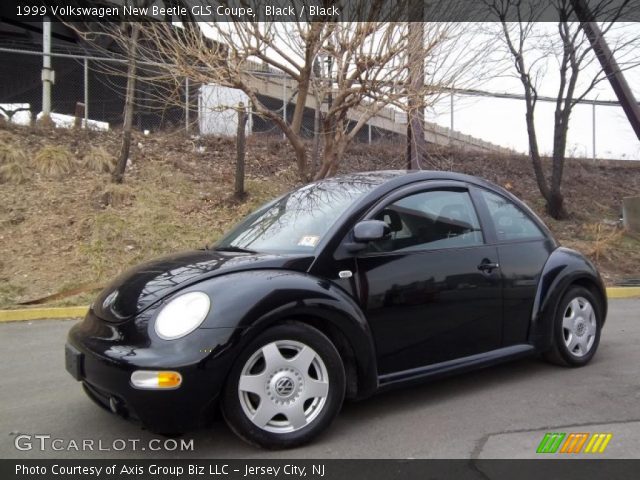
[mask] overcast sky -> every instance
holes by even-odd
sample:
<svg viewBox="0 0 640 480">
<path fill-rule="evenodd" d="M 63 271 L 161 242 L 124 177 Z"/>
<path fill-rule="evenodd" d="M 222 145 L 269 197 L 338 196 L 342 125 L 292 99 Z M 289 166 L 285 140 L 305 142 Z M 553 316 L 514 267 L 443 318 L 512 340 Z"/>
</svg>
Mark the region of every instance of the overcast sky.
<svg viewBox="0 0 640 480">
<path fill-rule="evenodd" d="M 524 153 L 528 152 L 528 139 L 526 131 L 524 101 L 507 99 L 454 96 L 454 129 L 462 132 Z M 640 143 L 620 106 L 596 106 L 596 157 L 603 158 L 640 160 Z M 583 104 L 576 106 L 571 117 L 567 149 L 567 154 L 591 158 L 593 147 L 592 105 Z M 536 125 L 541 152 L 549 155 L 552 151 L 554 103 L 539 102 L 536 108 Z M 479 88 L 487 91 L 523 94 L 523 88 L 518 79 L 505 76 L 490 76 Z M 549 57 L 544 78 L 540 79 L 540 95 L 555 96 L 558 86 L 558 65 Z M 446 127 L 450 125 L 450 97 L 440 100 L 427 114 L 427 119 Z M 587 95 L 587 99 L 618 100 L 606 79 Z M 624 73 L 637 100 L 640 100 L 640 68 L 636 67 Z M 640 36 L 640 24 L 634 23 L 617 26 L 619 34 Z M 554 35 L 555 24 L 540 24 L 542 30 Z M 592 69 L 584 72 L 584 80 L 593 74 L 593 68 L 600 68 L 595 61 Z M 638 55 L 638 50 L 626 52 L 625 60 Z"/>
<path fill-rule="evenodd" d="M 524 153 L 528 153 L 528 140 L 525 122 L 525 106 L 522 100 L 459 96 L 454 96 L 454 130 Z M 523 94 L 523 86 L 515 76 L 510 53 L 502 47 L 500 40 L 503 36 L 493 34 L 502 30 L 499 23 L 468 24 L 462 24 L 464 38 L 456 40 L 447 54 L 453 62 L 460 61 L 456 51 L 473 52 L 481 49 L 489 37 L 488 46 L 496 66 L 485 67 L 481 74 L 472 73 L 462 86 L 491 92 Z M 640 143 L 620 106 L 596 106 L 595 153 L 600 158 L 640 160 Z M 567 147 L 567 155 L 591 158 L 593 154 L 593 113 L 591 104 L 580 104 L 574 108 L 571 119 Z M 543 60 L 536 63 L 542 70 L 538 83 L 539 95 L 552 97 L 556 95 L 559 82 L 559 69 L 557 57 L 532 51 L 527 53 L 526 59 L 529 64 L 539 57 Z M 545 155 L 552 152 L 554 103 L 539 101 L 535 116 L 540 151 Z M 605 35 L 611 48 L 615 49 L 620 39 L 636 38 L 635 46 L 640 43 L 640 23 L 618 23 Z M 445 96 L 427 111 L 427 119 L 449 128 L 451 119 L 450 98 Z M 618 101 L 608 82 L 604 79 L 585 98 Z M 535 24 L 535 33 L 543 38 L 555 39 L 559 38 L 555 22 Z M 640 49 L 626 48 L 616 53 L 616 58 L 623 66 L 632 61 L 640 62 Z M 640 100 L 640 67 L 634 67 L 625 73 L 636 99 Z M 600 69 L 600 65 L 590 51 L 590 64 L 580 75 L 583 87 Z M 288 41 L 284 40 L 281 46 L 285 51 L 290 52 Z M 476 81 L 474 76 L 481 76 L 484 80 Z M 207 36 L 216 36 L 205 29 Z"/>
</svg>

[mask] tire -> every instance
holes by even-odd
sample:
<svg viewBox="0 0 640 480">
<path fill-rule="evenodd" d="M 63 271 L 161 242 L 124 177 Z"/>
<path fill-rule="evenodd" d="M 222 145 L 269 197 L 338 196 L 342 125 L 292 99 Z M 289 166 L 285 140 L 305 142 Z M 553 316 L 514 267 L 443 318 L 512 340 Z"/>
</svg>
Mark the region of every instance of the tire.
<svg viewBox="0 0 640 480">
<path fill-rule="evenodd" d="M 294 322 L 271 327 L 253 340 L 238 357 L 230 373 L 223 392 L 221 405 L 224 418 L 231 429 L 241 438 L 251 444 L 270 449 L 292 448 L 309 442 L 327 428 L 337 415 L 343 403 L 346 383 L 344 367 L 340 356 L 334 345 L 322 332 L 306 324 Z"/>
<path fill-rule="evenodd" d="M 584 287 L 571 286 L 559 302 L 556 312 L 553 325 L 553 343 L 551 349 L 544 354 L 544 358 L 551 363 L 568 367 L 580 367 L 586 365 L 594 356 L 599 345 L 602 322 L 602 308 L 599 300 L 593 293 Z"/>
</svg>

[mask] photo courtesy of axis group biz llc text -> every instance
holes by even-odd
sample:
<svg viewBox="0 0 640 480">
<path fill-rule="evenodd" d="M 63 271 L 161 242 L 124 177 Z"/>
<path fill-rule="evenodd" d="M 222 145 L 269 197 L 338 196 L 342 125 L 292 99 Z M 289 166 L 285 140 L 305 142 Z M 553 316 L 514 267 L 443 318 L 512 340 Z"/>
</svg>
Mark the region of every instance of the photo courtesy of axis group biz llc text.
<svg viewBox="0 0 640 480">
<path fill-rule="evenodd" d="M 148 479 L 291 480 L 445 480 L 634 479 L 640 463 L 640 16 L 640 0 L 4 0 L 0 5 L 0 350 L 5 388 L 0 389 L 0 478 L 10 480 Z"/>
</svg>

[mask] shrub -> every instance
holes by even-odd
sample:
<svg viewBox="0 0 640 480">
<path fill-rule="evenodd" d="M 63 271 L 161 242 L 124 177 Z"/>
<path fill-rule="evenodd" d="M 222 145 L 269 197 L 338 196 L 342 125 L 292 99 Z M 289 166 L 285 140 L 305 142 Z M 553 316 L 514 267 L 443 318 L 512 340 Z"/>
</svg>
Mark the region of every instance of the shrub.
<svg viewBox="0 0 640 480">
<path fill-rule="evenodd" d="M 71 172 L 73 168 L 74 164 L 73 156 L 69 149 L 63 146 L 48 145 L 41 148 L 35 156 L 35 167 L 38 172 L 46 176 L 59 178 Z"/>
<path fill-rule="evenodd" d="M 110 154 L 102 147 L 92 147 L 83 158 L 83 163 L 85 167 L 92 171 L 103 173 L 108 173 L 112 171 L 115 166 L 116 161 L 115 157 Z"/>
<path fill-rule="evenodd" d="M 11 162 L 9 163 L 5 163 L 0 165 L 0 181 L 8 183 L 23 183 L 30 177 L 29 172 L 24 162 Z"/>
<path fill-rule="evenodd" d="M 24 152 L 15 146 L 5 142 L 0 142 L 0 165 L 11 164 L 15 163 L 18 164 L 26 164 L 27 158 Z"/>
</svg>

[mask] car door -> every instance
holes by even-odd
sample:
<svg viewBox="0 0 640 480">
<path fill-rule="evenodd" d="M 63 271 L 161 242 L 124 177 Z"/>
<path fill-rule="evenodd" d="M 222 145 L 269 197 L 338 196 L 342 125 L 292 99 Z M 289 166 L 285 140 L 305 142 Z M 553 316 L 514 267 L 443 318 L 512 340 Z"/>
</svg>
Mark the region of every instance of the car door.
<svg viewBox="0 0 640 480">
<path fill-rule="evenodd" d="M 497 349 L 501 343 L 502 315 L 501 280 L 495 247 L 486 245 L 479 218 L 466 186 L 457 182 L 438 183 L 428 182 L 420 186 L 414 186 L 394 194 L 371 211 L 366 218 L 383 220 L 390 226 L 391 234 L 382 241 L 372 242 L 356 259 L 360 301 L 369 321 L 378 353 L 378 370 L 380 375 L 416 368 Z"/>
<path fill-rule="evenodd" d="M 474 187 L 474 198 L 479 201 L 479 211 L 483 210 L 483 202 L 486 207 L 486 228 L 493 231 L 498 252 L 499 262 L 503 280 L 503 346 L 528 343 L 534 299 L 542 270 L 549 256 L 556 245 L 542 224 L 533 219 L 525 210 L 504 196 L 480 187 Z"/>
</svg>

